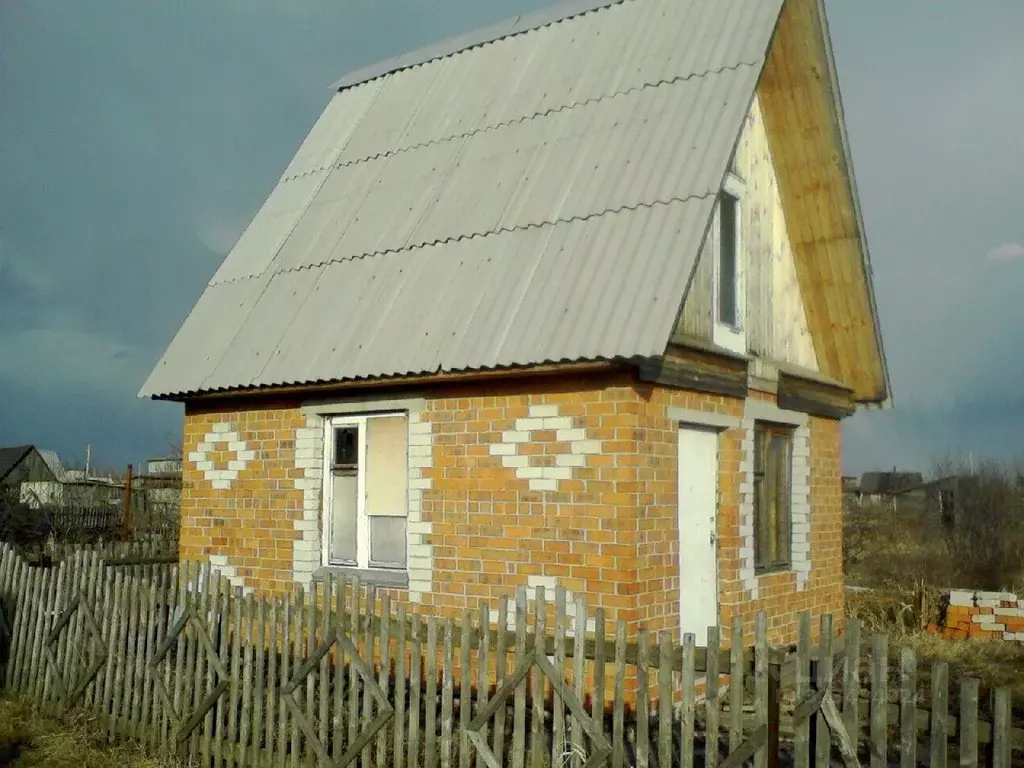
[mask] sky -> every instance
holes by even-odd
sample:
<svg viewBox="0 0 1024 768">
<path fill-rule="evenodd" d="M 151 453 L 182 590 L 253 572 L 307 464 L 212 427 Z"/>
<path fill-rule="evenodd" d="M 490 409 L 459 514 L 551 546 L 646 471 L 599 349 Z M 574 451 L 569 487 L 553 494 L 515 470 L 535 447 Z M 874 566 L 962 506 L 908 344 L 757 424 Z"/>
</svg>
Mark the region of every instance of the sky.
<svg viewBox="0 0 1024 768">
<path fill-rule="evenodd" d="M 549 3 L 545 0 L 222 0 L 173 4 L 162 0 L 91 0 L 87 3 L 7 0 L 0 6 L 0 445 L 31 443 L 58 451 L 66 462 L 81 461 L 90 443 L 95 464 L 116 466 L 166 454 L 180 439 L 182 406 L 136 398 L 145 377 L 329 100 L 331 83 L 350 70 Z M 859 413 L 844 424 L 844 473 L 894 467 L 926 471 L 939 459 L 971 453 L 976 459 L 1024 456 L 1024 240 L 1024 45 L 1024 4 L 1016 0 L 828 0 L 827 6 L 895 400 L 892 410 Z"/>
</svg>

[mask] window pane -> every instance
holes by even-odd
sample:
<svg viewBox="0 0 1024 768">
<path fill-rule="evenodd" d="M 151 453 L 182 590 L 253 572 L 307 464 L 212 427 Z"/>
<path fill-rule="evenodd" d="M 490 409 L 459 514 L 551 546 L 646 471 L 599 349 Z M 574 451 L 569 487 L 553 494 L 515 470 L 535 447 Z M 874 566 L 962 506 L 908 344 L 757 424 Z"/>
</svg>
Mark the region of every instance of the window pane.
<svg viewBox="0 0 1024 768">
<path fill-rule="evenodd" d="M 338 466 L 355 467 L 358 463 L 358 426 L 345 426 L 334 429 L 334 442 L 333 465 Z"/>
<path fill-rule="evenodd" d="M 754 500 L 755 566 L 760 569 L 767 569 L 787 567 L 791 561 L 791 483 L 792 435 L 789 429 L 756 423 L 754 438 Z"/>
<path fill-rule="evenodd" d="M 779 510 L 778 501 L 778 488 L 777 455 L 774 449 L 776 444 L 770 438 L 767 442 L 768 450 L 766 472 L 766 477 L 764 535 L 766 555 L 766 566 L 773 566 L 777 564 L 778 549 L 777 524 Z"/>
<path fill-rule="evenodd" d="M 769 434 L 764 426 L 759 425 L 755 425 L 754 446 L 755 455 L 754 458 L 754 469 L 755 473 L 763 475 L 766 469 L 767 447 Z"/>
<path fill-rule="evenodd" d="M 357 564 L 357 513 L 358 479 L 355 472 L 337 472 L 332 474 L 332 499 L 329 560 L 333 563 Z"/>
<path fill-rule="evenodd" d="M 758 569 L 768 566 L 768 554 L 766 550 L 765 522 L 767 517 L 764 507 L 765 496 L 764 498 L 763 479 L 755 476 L 754 485 L 754 513 L 755 565 Z"/>
<path fill-rule="evenodd" d="M 737 245 L 737 199 L 725 193 L 719 195 L 719 221 L 720 225 L 719 240 L 719 322 L 733 326 L 738 326 L 737 301 L 737 266 L 738 262 Z"/>
<path fill-rule="evenodd" d="M 404 416 L 367 419 L 365 480 L 366 484 L 366 515 L 371 516 L 388 516 L 405 517 L 408 511 L 407 496 L 408 468 L 407 457 L 407 422 Z"/>
<path fill-rule="evenodd" d="M 789 434 L 776 434 L 774 437 L 776 461 L 776 485 L 777 489 L 776 500 L 776 524 L 775 528 L 776 542 L 775 561 L 780 565 L 788 565 L 791 559 L 790 555 L 791 545 L 791 494 L 790 490 L 791 476 L 791 443 Z"/>
<path fill-rule="evenodd" d="M 371 544 L 370 559 L 371 565 L 390 567 L 404 567 L 406 563 L 407 538 L 406 531 L 406 519 L 402 517 L 373 517 L 369 519 Z"/>
</svg>

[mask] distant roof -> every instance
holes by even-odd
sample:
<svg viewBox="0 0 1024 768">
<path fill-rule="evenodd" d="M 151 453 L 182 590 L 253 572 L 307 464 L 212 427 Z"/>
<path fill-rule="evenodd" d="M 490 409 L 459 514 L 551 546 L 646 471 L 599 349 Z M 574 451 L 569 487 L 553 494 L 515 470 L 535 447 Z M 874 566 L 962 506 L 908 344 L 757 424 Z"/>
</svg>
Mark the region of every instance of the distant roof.
<svg viewBox="0 0 1024 768">
<path fill-rule="evenodd" d="M 3 480 L 12 470 L 18 466 L 33 449 L 32 445 L 22 445 L 20 446 L 15 446 L 0 448 L 0 480 Z"/>
<path fill-rule="evenodd" d="M 178 397 L 202 392 L 596 360 L 631 360 L 662 355 L 671 334 L 733 150 L 761 73 L 783 0 L 625 0 L 621 2 L 571 2 L 348 75 L 252 222 L 228 255 L 141 390 L 140 396 Z"/>
<path fill-rule="evenodd" d="M 872 495 L 877 494 L 896 493 L 923 485 L 923 474 L 915 472 L 867 472 L 862 475 L 859 491 L 864 494 Z"/>
<path fill-rule="evenodd" d="M 62 481 L 65 476 L 65 470 L 59 457 L 55 451 L 49 450 L 37 449 L 41 457 L 58 481 Z"/>
</svg>

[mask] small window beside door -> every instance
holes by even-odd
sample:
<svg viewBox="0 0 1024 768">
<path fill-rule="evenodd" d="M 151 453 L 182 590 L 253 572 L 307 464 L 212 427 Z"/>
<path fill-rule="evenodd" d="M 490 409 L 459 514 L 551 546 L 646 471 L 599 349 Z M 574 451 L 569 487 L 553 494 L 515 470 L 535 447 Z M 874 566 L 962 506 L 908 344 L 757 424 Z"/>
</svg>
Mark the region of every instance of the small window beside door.
<svg viewBox="0 0 1024 768">
<path fill-rule="evenodd" d="M 791 512 L 792 482 L 793 428 L 765 422 L 756 422 L 754 432 L 754 540 L 755 570 L 760 573 L 790 569 L 792 562 L 792 516 Z"/>
<path fill-rule="evenodd" d="M 361 568 L 405 569 L 407 560 L 408 470 L 408 422 L 406 414 L 387 413 L 334 418 L 327 423 L 325 457 L 328 474 L 324 490 L 324 516 L 325 564 Z"/>
</svg>

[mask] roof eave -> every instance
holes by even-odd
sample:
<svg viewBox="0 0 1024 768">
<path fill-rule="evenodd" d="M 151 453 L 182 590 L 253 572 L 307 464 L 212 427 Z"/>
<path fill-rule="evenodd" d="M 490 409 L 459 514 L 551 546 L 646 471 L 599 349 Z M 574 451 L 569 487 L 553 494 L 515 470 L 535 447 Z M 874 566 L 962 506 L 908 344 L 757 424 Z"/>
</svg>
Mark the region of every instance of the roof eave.
<svg viewBox="0 0 1024 768">
<path fill-rule="evenodd" d="M 865 284 L 871 309 L 876 344 L 882 376 L 881 391 L 868 398 L 857 399 L 858 404 L 866 410 L 887 410 L 893 406 L 892 388 L 885 354 L 880 321 L 874 287 L 868 242 L 856 181 L 836 65 L 824 0 L 815 0 L 823 38 L 829 79 L 835 106 L 835 129 L 840 140 L 858 233 Z"/>
<path fill-rule="evenodd" d="M 630 370 L 635 367 L 635 361 L 594 359 L 532 365 L 453 371 L 438 371 L 430 373 L 370 377 L 339 380 L 284 383 L 273 385 L 247 386 L 169 393 L 140 393 L 139 398 L 169 402 L 185 402 L 197 400 L 216 400 L 229 398 L 286 396 L 356 389 L 392 389 L 398 387 L 425 387 L 434 385 L 540 376 L 593 374 Z"/>
</svg>

